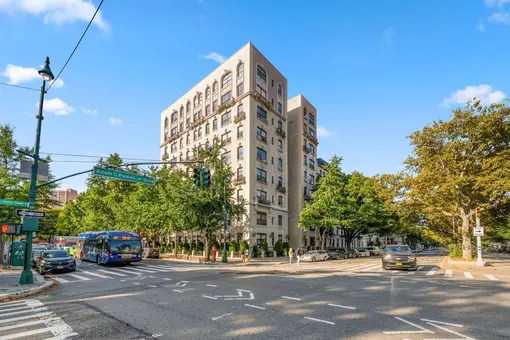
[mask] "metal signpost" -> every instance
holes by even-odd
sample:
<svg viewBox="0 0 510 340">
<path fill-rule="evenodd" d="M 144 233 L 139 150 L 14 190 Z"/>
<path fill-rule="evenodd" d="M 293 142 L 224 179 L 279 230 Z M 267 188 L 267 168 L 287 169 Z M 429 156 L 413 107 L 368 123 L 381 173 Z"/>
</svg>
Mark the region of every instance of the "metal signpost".
<svg viewBox="0 0 510 340">
<path fill-rule="evenodd" d="M 144 184 L 153 185 L 155 184 L 155 178 L 131 173 L 122 171 L 103 168 L 98 167 L 94 167 L 93 172 L 94 175 L 104 177 L 121 180 Z"/>
<path fill-rule="evenodd" d="M 484 232 L 483 227 L 481 227 L 481 224 L 480 219 L 478 215 L 480 211 L 480 208 L 476 208 L 476 226 L 474 229 L 474 234 L 477 238 L 477 261 L 476 265 L 479 266 L 483 266 L 482 252 L 481 245 L 481 236 L 483 236 Z"/>
<path fill-rule="evenodd" d="M 28 202 L 15 200 L 4 199 L 0 199 L 0 205 L 3 205 L 17 207 L 28 208 L 29 205 Z"/>
</svg>

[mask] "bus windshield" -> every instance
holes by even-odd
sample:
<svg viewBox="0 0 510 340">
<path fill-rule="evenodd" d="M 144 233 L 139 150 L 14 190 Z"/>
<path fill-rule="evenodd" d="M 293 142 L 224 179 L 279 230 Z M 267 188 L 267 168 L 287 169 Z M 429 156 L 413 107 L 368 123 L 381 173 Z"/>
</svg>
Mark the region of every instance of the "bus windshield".
<svg viewBox="0 0 510 340">
<path fill-rule="evenodd" d="M 141 244 L 140 240 L 111 240 L 110 252 L 115 253 L 139 253 L 141 250 Z"/>
</svg>

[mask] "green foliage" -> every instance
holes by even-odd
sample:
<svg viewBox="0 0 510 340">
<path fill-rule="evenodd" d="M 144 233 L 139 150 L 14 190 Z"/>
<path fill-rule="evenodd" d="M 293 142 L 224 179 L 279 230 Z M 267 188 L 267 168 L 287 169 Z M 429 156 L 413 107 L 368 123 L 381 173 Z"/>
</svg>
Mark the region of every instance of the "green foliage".
<svg viewBox="0 0 510 340">
<path fill-rule="evenodd" d="M 204 251 L 204 243 L 202 241 L 198 241 L 197 246 L 197 251 L 202 252 Z"/>
<path fill-rule="evenodd" d="M 269 251 L 268 244 L 266 240 L 264 240 L 261 244 L 261 249 L 264 250 L 266 256 L 268 256 Z"/>
<path fill-rule="evenodd" d="M 252 252 L 252 257 L 254 258 L 258 257 L 259 253 L 258 255 L 258 249 L 257 245 L 253 245 Z"/>
<path fill-rule="evenodd" d="M 243 240 L 240 245 L 240 252 L 243 252 L 249 248 L 249 244 L 247 240 Z"/>
<path fill-rule="evenodd" d="M 239 247 L 238 243 L 234 240 L 232 240 L 229 245 L 229 253 L 234 252 L 235 252 L 239 251 Z"/>
<path fill-rule="evenodd" d="M 275 253 L 276 251 L 277 256 L 283 256 L 283 246 L 282 241 L 279 240 L 275 243 L 274 248 Z"/>
<path fill-rule="evenodd" d="M 284 255 L 287 255 L 289 250 L 290 249 L 289 244 L 288 242 L 283 242 L 282 246 Z"/>
</svg>

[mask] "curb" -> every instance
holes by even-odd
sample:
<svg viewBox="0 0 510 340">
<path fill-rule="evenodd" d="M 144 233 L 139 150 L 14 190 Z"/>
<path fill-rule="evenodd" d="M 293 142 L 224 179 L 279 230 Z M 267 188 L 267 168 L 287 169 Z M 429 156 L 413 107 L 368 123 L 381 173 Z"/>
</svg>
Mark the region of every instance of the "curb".
<svg viewBox="0 0 510 340">
<path fill-rule="evenodd" d="M 0 302 L 4 302 L 12 300 L 20 299 L 29 296 L 34 295 L 55 287 L 57 286 L 56 282 L 49 280 L 50 281 L 45 281 L 45 283 L 40 286 L 30 288 L 12 293 L 2 294 L 0 296 Z"/>
</svg>

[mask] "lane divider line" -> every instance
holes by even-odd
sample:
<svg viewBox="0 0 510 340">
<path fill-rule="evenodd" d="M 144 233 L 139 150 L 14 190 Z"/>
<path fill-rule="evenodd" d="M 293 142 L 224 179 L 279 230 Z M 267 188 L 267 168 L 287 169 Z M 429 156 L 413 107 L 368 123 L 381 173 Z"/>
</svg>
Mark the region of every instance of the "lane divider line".
<svg viewBox="0 0 510 340">
<path fill-rule="evenodd" d="M 342 305 L 334 304 L 328 304 L 328 306 L 336 307 L 341 308 L 354 310 L 357 308 L 355 307 Z"/>
<path fill-rule="evenodd" d="M 245 306 L 258 309 L 264 310 L 267 308 L 263 307 L 262 307 L 254 305 L 249 304 L 245 304 Z"/>
<path fill-rule="evenodd" d="M 314 321 L 328 324 L 333 325 L 335 325 L 335 323 L 333 322 L 320 319 L 318 319 L 310 317 L 303 317 L 306 319 Z"/>
</svg>

